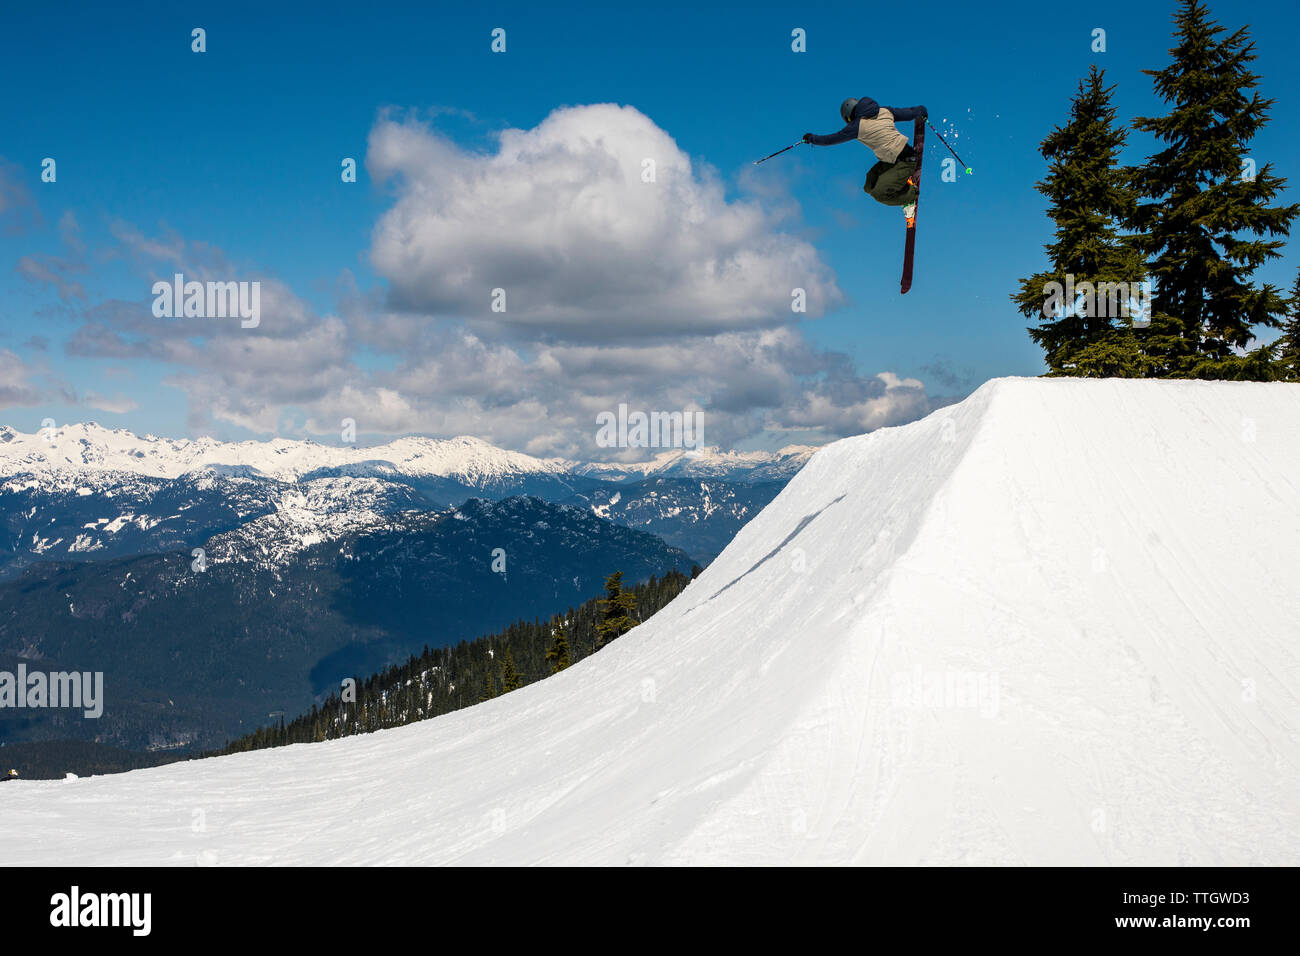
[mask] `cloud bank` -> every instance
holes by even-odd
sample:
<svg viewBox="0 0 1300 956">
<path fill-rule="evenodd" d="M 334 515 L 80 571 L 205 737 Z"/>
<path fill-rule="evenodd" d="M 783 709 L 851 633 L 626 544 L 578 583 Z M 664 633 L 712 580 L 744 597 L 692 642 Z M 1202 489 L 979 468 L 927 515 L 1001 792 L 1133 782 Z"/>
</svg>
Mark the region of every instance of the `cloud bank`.
<svg viewBox="0 0 1300 956">
<path fill-rule="evenodd" d="M 922 383 L 886 371 L 864 375 L 845 354 L 811 346 L 801 327 L 845 299 L 817 249 L 791 226 L 792 204 L 732 195 L 717 173 L 692 161 L 665 131 L 632 107 L 603 104 L 557 109 L 532 129 L 503 131 L 490 151 L 465 150 L 424 122 L 381 114 L 370 133 L 366 167 L 388 193 L 390 203 L 375 223 L 367 255 L 381 283 L 362 289 L 345 269 L 338 279 L 334 314 L 320 314 L 282 281 L 232 263 L 221 249 L 167 231 L 151 236 L 124 220 L 114 224 L 112 257 L 131 264 L 141 275 L 142 299 L 83 302 L 84 290 L 50 259 L 33 259 L 19 270 L 27 280 L 56 292 L 81 318 L 63 348 L 73 356 L 157 361 L 170 370 L 163 381 L 186 393 L 192 431 L 213 431 L 223 422 L 266 434 L 337 434 L 344 418 L 354 419 L 361 434 L 468 434 L 538 455 L 638 458 L 644 450 L 607 450 L 595 446 L 596 415 L 624 405 L 645 410 L 703 410 L 708 444 L 827 440 L 917 418 L 933 407 Z M 261 280 L 263 317 L 257 329 L 242 329 L 236 321 L 154 318 L 144 294 L 151 282 L 177 271 L 197 280 Z M 72 219 L 62 224 L 65 244 L 82 242 Z M 105 407 L 127 407 L 131 396 L 95 397 Z M 800 290 L 807 311 L 791 310 L 793 291 Z"/>
</svg>

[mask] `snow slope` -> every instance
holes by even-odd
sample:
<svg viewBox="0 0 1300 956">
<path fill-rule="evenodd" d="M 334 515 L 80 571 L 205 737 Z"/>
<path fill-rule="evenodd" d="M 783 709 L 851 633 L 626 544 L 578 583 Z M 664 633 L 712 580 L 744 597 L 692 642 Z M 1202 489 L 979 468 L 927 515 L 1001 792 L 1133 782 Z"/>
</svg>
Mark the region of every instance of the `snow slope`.
<svg viewBox="0 0 1300 956">
<path fill-rule="evenodd" d="M 448 717 L 369 736 L 66 782 L 21 782 L 0 786 L 0 843 L 5 863 L 177 864 L 418 863 L 1300 864 L 1300 386 L 1276 384 L 1001 379 L 920 422 L 838 442 L 820 452 L 676 602 L 609 648 L 552 678 Z M 201 809 L 206 830 L 190 826 Z"/>
</svg>

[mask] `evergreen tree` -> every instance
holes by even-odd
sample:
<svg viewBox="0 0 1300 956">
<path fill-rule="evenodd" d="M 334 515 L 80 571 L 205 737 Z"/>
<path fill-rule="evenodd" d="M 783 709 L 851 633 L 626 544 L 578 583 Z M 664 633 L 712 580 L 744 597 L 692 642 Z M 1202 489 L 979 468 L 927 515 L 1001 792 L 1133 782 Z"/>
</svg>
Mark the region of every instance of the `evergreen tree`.
<svg viewBox="0 0 1300 956">
<path fill-rule="evenodd" d="M 1300 381 L 1300 269 L 1297 269 L 1297 276 L 1291 292 L 1289 316 L 1285 325 L 1283 335 L 1276 344 L 1280 372 L 1279 377 L 1289 381 Z"/>
<path fill-rule="evenodd" d="M 507 646 L 502 656 L 502 678 L 503 694 L 518 689 L 522 684 L 510 648 Z"/>
<path fill-rule="evenodd" d="M 1229 378 L 1276 377 L 1270 351 L 1242 356 L 1258 327 L 1277 327 L 1287 301 L 1272 284 L 1253 285 L 1251 279 L 1258 266 L 1277 256 L 1284 240 L 1264 237 L 1286 236 L 1300 206 L 1270 206 L 1286 182 L 1273 174 L 1271 162 L 1255 170 L 1248 144 L 1266 122 L 1273 100 L 1263 98 L 1256 89 L 1259 78 L 1247 65 L 1256 58 L 1245 26 L 1226 36 L 1201 0 L 1180 0 L 1171 65 L 1160 71 L 1143 71 L 1153 77 L 1156 92 L 1171 108 L 1165 117 L 1138 117 L 1133 124 L 1168 145 L 1136 170 L 1133 181 L 1141 199 L 1132 221 L 1141 250 L 1148 255 L 1155 285 L 1150 329 L 1138 335 L 1152 375 L 1170 377 Z"/>
<path fill-rule="evenodd" d="M 480 700 L 486 701 L 497 696 L 495 686 L 495 681 L 493 675 L 490 670 L 484 671 L 484 684 L 482 694 Z"/>
<path fill-rule="evenodd" d="M 1131 325 L 1129 300 L 1145 277 L 1145 263 L 1130 237 L 1120 235 L 1120 226 L 1132 216 L 1135 200 L 1128 171 L 1117 163 L 1127 132 L 1116 124 L 1116 111 L 1110 102 L 1115 87 L 1105 87 L 1104 72 L 1093 66 L 1072 100 L 1071 121 L 1056 128 L 1039 144 L 1039 151 L 1049 162 L 1048 175 L 1035 187 L 1050 200 L 1048 216 L 1055 224 L 1054 242 L 1045 246 L 1052 268 L 1021 280 L 1020 290 L 1011 296 L 1024 316 L 1041 320 L 1027 331 L 1044 350 L 1050 375 L 1099 376 L 1134 376 L 1142 374 L 1142 361 Z"/>
<path fill-rule="evenodd" d="M 622 571 L 616 571 L 605 580 L 606 597 L 598 602 L 601 612 L 601 620 L 597 628 L 597 649 L 604 647 L 608 643 L 624 634 L 638 623 L 634 617 L 636 606 L 636 598 L 634 594 L 624 592 L 622 585 Z"/>
<path fill-rule="evenodd" d="M 558 617 L 552 622 L 552 642 L 544 657 L 551 666 L 552 673 L 557 673 L 571 665 L 565 620 Z"/>
</svg>

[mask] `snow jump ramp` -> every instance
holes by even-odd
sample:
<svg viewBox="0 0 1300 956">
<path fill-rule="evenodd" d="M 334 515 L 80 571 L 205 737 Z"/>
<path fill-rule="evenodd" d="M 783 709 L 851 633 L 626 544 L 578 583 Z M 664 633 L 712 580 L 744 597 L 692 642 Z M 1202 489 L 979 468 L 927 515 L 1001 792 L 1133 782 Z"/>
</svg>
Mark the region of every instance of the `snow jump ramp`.
<svg viewBox="0 0 1300 956">
<path fill-rule="evenodd" d="M 21 782 L 0 788 L 0 837 L 7 863 L 157 864 L 440 863 L 473 864 L 1300 864 L 1300 385 L 999 379 L 919 422 L 837 442 L 821 451 L 678 599 L 643 626 L 568 671 L 463 712 L 374 735 L 64 782 Z"/>
</svg>

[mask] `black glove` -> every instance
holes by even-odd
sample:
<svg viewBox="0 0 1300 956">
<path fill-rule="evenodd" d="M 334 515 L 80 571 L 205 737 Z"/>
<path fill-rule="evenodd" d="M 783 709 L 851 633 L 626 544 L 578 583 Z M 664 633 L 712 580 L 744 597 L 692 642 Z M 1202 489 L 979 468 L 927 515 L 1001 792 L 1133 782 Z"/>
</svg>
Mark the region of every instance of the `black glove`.
<svg viewBox="0 0 1300 956">
<path fill-rule="evenodd" d="M 810 133 L 805 133 L 802 137 L 802 142 L 806 144 L 811 143 L 814 134 Z"/>
<path fill-rule="evenodd" d="M 918 107 L 921 117 L 928 119 L 928 109 L 924 106 Z"/>
</svg>

